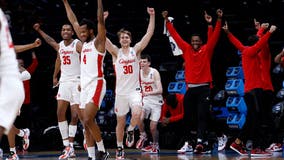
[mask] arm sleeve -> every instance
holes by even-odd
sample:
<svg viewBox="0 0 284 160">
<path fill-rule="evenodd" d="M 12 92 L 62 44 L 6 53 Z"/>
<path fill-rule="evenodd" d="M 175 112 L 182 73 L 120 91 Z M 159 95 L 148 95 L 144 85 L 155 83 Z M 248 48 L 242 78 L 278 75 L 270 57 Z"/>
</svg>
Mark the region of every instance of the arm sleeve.
<svg viewBox="0 0 284 160">
<path fill-rule="evenodd" d="M 213 26 L 212 25 L 208 25 L 207 38 L 208 39 L 212 36 L 213 32 Z"/>
<path fill-rule="evenodd" d="M 27 71 L 31 74 L 33 74 L 35 71 L 38 65 L 38 61 L 35 57 L 32 61 L 32 63 L 27 69 Z"/>
<path fill-rule="evenodd" d="M 245 48 L 245 46 L 234 36 L 231 32 L 227 34 L 229 40 L 238 50 L 242 52 Z"/>
<path fill-rule="evenodd" d="M 260 28 L 257 32 L 256 34 L 258 37 L 262 37 L 264 35 L 264 31 L 265 29 L 261 27 Z"/>
<path fill-rule="evenodd" d="M 166 117 L 167 109 L 168 107 L 166 103 L 165 102 L 162 106 L 161 114 L 160 119 L 161 121 L 163 117 Z"/>
<path fill-rule="evenodd" d="M 221 21 L 222 23 L 221 19 L 218 19 L 216 23 L 215 28 L 212 35 L 208 37 L 207 46 L 208 53 L 211 54 L 208 56 L 212 56 L 213 52 L 214 49 L 217 43 L 220 36 L 221 28 Z"/>
</svg>

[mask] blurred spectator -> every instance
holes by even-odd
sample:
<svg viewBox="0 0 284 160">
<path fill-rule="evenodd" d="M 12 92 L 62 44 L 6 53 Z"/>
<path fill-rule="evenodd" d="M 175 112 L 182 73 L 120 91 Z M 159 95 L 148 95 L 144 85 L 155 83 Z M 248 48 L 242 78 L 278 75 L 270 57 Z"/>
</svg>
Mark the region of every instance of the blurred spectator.
<svg viewBox="0 0 284 160">
<path fill-rule="evenodd" d="M 181 128 L 183 128 L 183 119 L 184 113 L 183 100 L 184 96 L 185 95 L 176 93 L 177 94 L 170 94 L 164 99 L 165 103 L 162 106 L 161 116 L 160 121 L 159 129 L 160 133 L 160 145 L 164 148 L 173 148 L 171 149 L 177 148 L 175 147 L 181 143 L 179 142 L 183 143 L 183 139 L 180 137 L 183 137 L 183 132 L 181 132 Z"/>
</svg>

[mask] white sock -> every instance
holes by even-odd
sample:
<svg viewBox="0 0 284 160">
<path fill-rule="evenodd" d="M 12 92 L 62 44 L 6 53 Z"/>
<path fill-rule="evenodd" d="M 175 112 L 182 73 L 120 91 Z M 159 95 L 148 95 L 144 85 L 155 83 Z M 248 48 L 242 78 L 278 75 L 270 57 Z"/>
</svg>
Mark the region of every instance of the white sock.
<svg viewBox="0 0 284 160">
<path fill-rule="evenodd" d="M 117 142 L 117 147 L 121 147 L 124 148 L 123 143 L 124 142 Z"/>
<path fill-rule="evenodd" d="M 105 152 L 104 143 L 103 145 L 103 140 L 99 141 L 101 142 L 96 142 L 98 149 L 98 151 L 101 151 Z"/>
<path fill-rule="evenodd" d="M 77 125 L 69 125 L 69 137 L 75 137 L 77 129 Z"/>
<path fill-rule="evenodd" d="M 10 152 L 12 152 L 16 153 L 16 151 L 15 147 L 11 148 L 10 147 Z"/>
<path fill-rule="evenodd" d="M 87 147 L 88 155 L 88 157 L 95 158 L 95 147 L 93 146 L 91 147 Z"/>
</svg>

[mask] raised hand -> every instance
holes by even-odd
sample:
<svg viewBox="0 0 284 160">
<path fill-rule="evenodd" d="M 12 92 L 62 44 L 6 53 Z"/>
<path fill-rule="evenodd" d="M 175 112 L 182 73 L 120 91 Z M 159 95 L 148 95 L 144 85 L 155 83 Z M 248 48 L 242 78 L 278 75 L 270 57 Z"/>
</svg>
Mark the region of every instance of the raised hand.
<svg viewBox="0 0 284 160">
<path fill-rule="evenodd" d="M 278 28 L 274 25 L 271 25 L 269 32 L 272 33 Z"/>
<path fill-rule="evenodd" d="M 266 29 L 269 28 L 269 23 L 262 23 L 261 25 L 261 29 L 262 28 Z"/>
<path fill-rule="evenodd" d="M 204 11 L 204 17 L 207 23 L 211 23 L 212 21 L 212 16 L 208 15 L 206 11 Z"/>
<path fill-rule="evenodd" d="M 218 17 L 218 18 L 222 18 L 223 15 L 223 11 L 221 9 L 217 9 L 216 13 Z"/>
<path fill-rule="evenodd" d="M 40 28 L 40 24 L 39 23 L 35 23 L 33 26 L 34 30 L 38 31 Z"/>
<path fill-rule="evenodd" d="M 109 12 L 108 11 L 104 11 L 103 16 L 104 16 L 104 20 L 106 20 L 109 14 Z"/>
<path fill-rule="evenodd" d="M 147 7 L 147 11 L 149 15 L 155 15 L 155 11 L 154 8 Z"/>
<path fill-rule="evenodd" d="M 226 34 L 227 32 L 228 34 L 229 30 L 228 25 L 226 20 L 225 23 L 223 27 L 222 28 Z"/>
<path fill-rule="evenodd" d="M 168 18 L 168 11 L 163 11 L 162 14 L 163 18 L 166 19 Z"/>
<path fill-rule="evenodd" d="M 35 47 L 39 47 L 42 43 L 40 39 L 38 37 L 34 42 Z"/>
<path fill-rule="evenodd" d="M 260 22 L 258 22 L 254 17 L 254 21 L 255 29 L 259 30 L 260 28 Z"/>
</svg>

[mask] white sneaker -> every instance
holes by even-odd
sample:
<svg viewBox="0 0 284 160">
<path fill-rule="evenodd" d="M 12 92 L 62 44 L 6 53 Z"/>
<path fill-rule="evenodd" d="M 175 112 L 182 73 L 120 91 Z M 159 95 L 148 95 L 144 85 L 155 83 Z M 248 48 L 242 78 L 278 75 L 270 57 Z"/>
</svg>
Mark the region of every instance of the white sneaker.
<svg viewBox="0 0 284 160">
<path fill-rule="evenodd" d="M 193 150 L 192 146 L 187 143 L 189 142 L 185 142 L 185 143 L 181 149 L 177 150 L 177 152 L 181 154 L 192 153 L 193 151 Z"/>
<path fill-rule="evenodd" d="M 0 147 L 0 159 L 3 158 L 3 151 Z"/>
<path fill-rule="evenodd" d="M 217 137 L 218 141 L 218 151 L 221 151 L 225 149 L 228 139 L 226 135 L 224 134 L 223 133 L 222 137 Z"/>
<path fill-rule="evenodd" d="M 23 149 L 26 150 L 29 148 L 29 141 L 30 131 L 27 127 L 26 129 L 23 129 L 24 134 L 23 139 Z"/>
<path fill-rule="evenodd" d="M 278 152 L 282 151 L 282 145 L 279 143 L 273 143 L 265 150 L 268 152 Z"/>
</svg>

